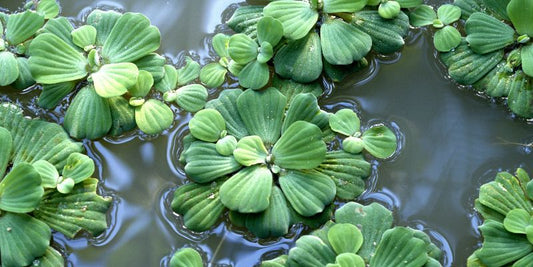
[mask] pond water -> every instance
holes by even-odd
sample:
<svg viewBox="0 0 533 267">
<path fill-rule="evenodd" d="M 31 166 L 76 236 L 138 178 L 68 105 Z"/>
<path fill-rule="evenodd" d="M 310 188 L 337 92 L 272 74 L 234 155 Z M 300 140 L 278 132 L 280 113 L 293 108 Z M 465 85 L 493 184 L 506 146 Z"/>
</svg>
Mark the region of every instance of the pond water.
<svg viewBox="0 0 533 267">
<path fill-rule="evenodd" d="M 329 109 L 339 105 L 359 108 L 363 122 L 380 121 L 390 122 L 403 133 L 403 149 L 394 159 L 380 163 L 370 184 L 372 190 L 362 195 L 361 202 L 379 201 L 394 210 L 396 223 L 426 230 L 446 252 L 445 266 L 464 266 L 467 258 L 478 245 L 479 233 L 474 229 L 481 221 L 472 209 L 480 185 L 492 179 L 498 171 L 515 169 L 521 165 L 533 175 L 533 154 L 531 149 L 517 144 L 533 142 L 533 125 L 512 117 L 505 107 L 459 87 L 445 77 L 442 66 L 436 60 L 429 33 L 414 31 L 401 55 L 375 60 L 373 71 L 351 77 L 334 89 L 332 93 L 320 102 Z M 180 143 L 189 115 L 181 112 L 173 127 L 158 138 L 139 137 L 135 136 L 118 140 L 107 139 L 86 144 L 87 151 L 98 161 L 98 177 L 102 179 L 104 194 L 113 195 L 116 200 L 111 213 L 110 229 L 94 240 L 82 238 L 72 241 L 55 234 L 55 241 L 66 249 L 70 266 L 157 266 L 166 264 L 168 254 L 184 246 L 192 246 L 203 250 L 213 266 L 251 266 L 259 262 L 261 257 L 285 251 L 292 247 L 294 235 L 301 233 L 303 229 L 293 229 L 293 235 L 281 240 L 270 240 L 259 243 L 250 238 L 229 230 L 222 224 L 209 233 L 198 234 L 184 230 L 178 217 L 170 212 L 170 199 L 174 189 L 186 181 L 177 160 Z M 75 1 L 61 1 L 64 16 L 83 18 L 96 6 L 145 13 L 162 33 L 162 52 L 177 63 L 181 62 L 185 53 L 206 59 L 205 38 L 212 35 L 222 20 L 232 14 L 226 8 L 239 0 L 138 0 L 104 1 L 79 0 Z M 3 0 L 0 6 L 13 10 L 21 5 L 19 0 Z M 14 93 L 8 93 L 7 97 L 13 100 L 19 97 Z M 432 1 L 431 4 L 441 4 L 445 1 Z M 29 92 L 23 99 L 35 95 Z"/>
</svg>

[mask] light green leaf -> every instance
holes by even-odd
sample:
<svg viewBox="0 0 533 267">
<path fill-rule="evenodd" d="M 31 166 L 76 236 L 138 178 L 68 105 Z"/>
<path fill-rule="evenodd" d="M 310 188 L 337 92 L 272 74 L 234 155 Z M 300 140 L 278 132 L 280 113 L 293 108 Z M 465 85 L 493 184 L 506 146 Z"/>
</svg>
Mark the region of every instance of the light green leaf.
<svg viewBox="0 0 533 267">
<path fill-rule="evenodd" d="M 361 232 L 356 226 L 352 224 L 345 223 L 343 224 L 336 224 L 330 228 L 327 234 L 329 243 L 333 249 L 337 254 L 348 253 L 357 253 L 361 246 L 363 242 L 363 237 Z"/>
<path fill-rule="evenodd" d="M 300 39 L 295 41 L 290 41 L 277 52 L 274 59 L 274 65 L 276 73 L 285 78 L 290 78 L 297 82 L 306 83 L 317 80 L 322 72 L 323 65 L 322 58 L 322 48 L 319 35 L 315 32 L 312 32 Z"/>
<path fill-rule="evenodd" d="M 363 259 L 359 255 L 352 253 L 344 253 L 339 255 L 338 255 L 335 260 L 336 264 L 328 264 L 327 267 L 333 266 L 336 267 L 365 267 L 366 265 Z"/>
<path fill-rule="evenodd" d="M 203 84 L 209 88 L 215 88 L 220 86 L 224 83 L 227 72 L 227 71 L 228 70 L 218 63 L 214 62 L 215 63 L 210 63 L 201 68 L 200 75 L 200 79 Z"/>
<path fill-rule="evenodd" d="M 364 142 L 361 138 L 357 137 L 349 136 L 342 141 L 342 149 L 347 152 L 352 154 L 356 154 L 361 153 L 364 148 Z"/>
<path fill-rule="evenodd" d="M 201 67 L 200 64 L 188 56 L 186 56 L 185 59 L 185 65 L 177 70 L 178 78 L 178 86 L 181 86 L 189 83 L 195 80 L 199 77 Z"/>
<path fill-rule="evenodd" d="M 152 75 L 147 71 L 141 70 L 138 73 L 137 82 L 131 87 L 129 87 L 128 91 L 132 97 L 139 97 L 143 98 L 144 97 L 148 94 L 154 83 L 154 81 Z"/>
<path fill-rule="evenodd" d="M 34 259 L 33 265 L 39 267 L 64 267 L 65 265 L 65 259 L 64 259 L 62 254 L 52 247 L 50 245 L 43 256 L 35 260 Z"/>
<path fill-rule="evenodd" d="M 80 52 L 83 51 L 73 43 L 71 33 L 74 29 L 71 23 L 67 18 L 63 17 L 59 17 L 52 19 L 48 20 L 44 26 L 40 31 L 39 35 L 46 33 L 50 33 L 58 37 L 71 47 Z"/>
<path fill-rule="evenodd" d="M 40 257 L 44 255 L 50 243 L 51 233 L 50 227 L 40 221 L 25 214 L 7 213 L 0 218 L 0 242 L 1 260 L 3 266 L 27 266 L 32 264 L 35 258 Z"/>
<path fill-rule="evenodd" d="M 183 216 L 184 225 L 190 230 L 200 232 L 207 231 L 218 222 L 221 215 L 226 209 L 220 201 L 219 189 L 224 180 L 218 180 L 203 185 L 195 183 L 190 183 L 179 187 L 174 193 L 171 207 L 173 211 Z"/>
<path fill-rule="evenodd" d="M 149 19 L 144 15 L 137 13 L 125 13 L 117 20 L 102 47 L 102 57 L 111 63 L 132 62 L 137 60 L 153 52 L 159 48 L 160 44 L 160 33 L 157 27 L 150 25 Z"/>
<path fill-rule="evenodd" d="M 229 57 L 228 49 L 229 45 L 230 36 L 220 33 L 218 33 L 213 37 L 212 42 L 213 47 L 218 56 L 222 58 L 223 57 Z"/>
<path fill-rule="evenodd" d="M 166 60 L 163 56 L 161 56 L 156 53 L 151 53 L 147 55 L 132 63 L 134 63 L 138 68 L 140 72 L 142 70 L 150 72 L 153 78 L 154 82 L 159 82 L 165 75 L 165 71 L 164 67 Z"/>
<path fill-rule="evenodd" d="M 436 49 L 440 52 L 448 52 L 460 45 L 462 39 L 459 31 L 455 28 L 451 26 L 445 26 L 445 27 L 436 31 L 434 35 L 434 45 Z"/>
<path fill-rule="evenodd" d="M 296 246 L 289 250 L 289 254 L 287 262 L 287 266 L 325 266 L 329 263 L 335 262 L 335 252 L 323 241 L 318 237 L 310 235 L 305 235 L 296 240 Z"/>
<path fill-rule="evenodd" d="M 112 119 L 112 126 L 109 134 L 116 136 L 120 135 L 125 132 L 129 131 L 137 127 L 135 120 L 135 108 L 129 104 L 128 100 L 121 96 L 116 97 L 108 98 L 107 99 L 110 108 Z"/>
<path fill-rule="evenodd" d="M 106 64 L 102 66 L 98 72 L 92 74 L 91 76 L 94 83 L 94 88 L 99 96 L 106 98 L 122 95 L 127 92 L 129 88 L 135 85 L 137 81 L 139 73 L 137 66 L 132 63 L 117 63 L 113 64 Z"/>
<path fill-rule="evenodd" d="M 288 255 L 284 254 L 283 254 L 271 260 L 262 261 L 260 267 L 282 267 L 286 266 L 286 262 L 288 258 Z"/>
<path fill-rule="evenodd" d="M 179 250 L 178 250 L 172 257 L 169 264 L 169 267 L 203 267 L 203 261 L 201 255 L 195 250 L 191 248 L 183 248 Z"/>
<path fill-rule="evenodd" d="M 204 109 L 195 114 L 193 118 L 189 121 L 189 128 L 192 135 L 196 138 L 203 141 L 208 142 L 215 142 L 227 134 L 225 122 L 223 117 L 217 110 L 213 109 Z"/>
<path fill-rule="evenodd" d="M 72 82 L 66 82 L 54 84 L 47 85 L 43 85 L 41 94 L 40 94 L 38 102 L 39 106 L 46 109 L 51 109 L 57 106 L 76 86 L 76 82 L 70 81 Z"/>
<path fill-rule="evenodd" d="M 533 253 L 531 253 L 517 261 L 512 265 L 515 267 L 525 267 L 529 266 L 533 264 Z"/>
<path fill-rule="evenodd" d="M 384 125 L 377 125 L 372 127 L 364 132 L 362 138 L 364 145 L 365 150 L 375 157 L 382 159 L 386 159 L 394 154 L 397 148 L 397 141 L 396 136 L 393 131 Z"/>
<path fill-rule="evenodd" d="M 287 171 L 287 172 L 280 174 L 279 181 L 280 186 L 286 198 L 297 213 L 303 216 L 310 217 L 323 211 L 325 207 L 333 201 L 336 192 L 335 185 L 331 178 L 315 171 Z"/>
<path fill-rule="evenodd" d="M 513 234 L 506 231 L 503 224 L 495 221 L 486 221 L 483 225 L 479 227 L 482 233 L 484 239 L 482 247 L 474 253 L 486 266 L 503 266 L 513 262 L 525 256 L 533 251 L 533 246 L 524 235 Z"/>
<path fill-rule="evenodd" d="M 29 63 L 31 72 L 34 78 L 38 83 L 47 84 L 52 84 L 78 80 L 86 77 L 88 75 L 86 68 L 88 64 L 87 60 L 83 55 L 61 39 L 55 35 L 49 33 L 39 34 L 31 43 Z"/>
<path fill-rule="evenodd" d="M 45 188 L 55 188 L 58 182 L 59 176 L 59 174 L 57 170 L 54 165 L 53 165 L 47 161 L 43 160 L 39 160 L 31 164 L 34 168 L 39 174 L 42 180 L 41 185 Z"/>
<path fill-rule="evenodd" d="M 367 0 L 325 0 L 323 10 L 327 13 L 331 13 L 345 12 L 352 13 L 358 11 L 364 8 L 367 3 Z"/>
<path fill-rule="evenodd" d="M 358 115 L 353 111 L 349 109 L 341 109 L 334 114 L 329 117 L 329 124 L 332 130 L 336 132 L 347 136 L 351 136 L 360 131 L 360 121 Z"/>
<path fill-rule="evenodd" d="M 217 152 L 215 144 L 198 141 L 192 143 L 185 153 L 186 164 L 184 170 L 191 180 L 198 183 L 207 183 L 224 176 L 232 173 L 238 170 L 242 167 L 234 158 L 233 156 L 223 156 Z"/>
<path fill-rule="evenodd" d="M 372 40 L 369 35 L 361 31 L 354 26 L 339 19 L 330 19 L 323 24 L 320 29 L 322 50 L 325 60 L 334 65 L 343 65 L 350 64 L 355 61 L 361 60 L 370 50 L 372 45 Z"/>
<path fill-rule="evenodd" d="M 12 137 L 10 133 L 6 128 L 0 127 L 0 144 L 2 144 L 2 146 L 0 146 L 0 180 L 3 178 L 6 170 L 11 158 L 13 150 L 13 142 Z"/>
<path fill-rule="evenodd" d="M 460 19 L 461 15 L 461 9 L 458 7 L 450 4 L 446 4 L 441 6 L 440 6 L 437 11 L 437 15 L 439 20 L 445 25 L 449 25 L 455 22 Z"/>
<path fill-rule="evenodd" d="M 282 132 L 284 132 L 288 129 L 290 125 L 297 121 L 304 121 L 309 122 L 318 126 L 322 130 L 328 127 L 328 122 L 329 114 L 321 110 L 318 104 L 316 97 L 310 93 L 301 93 L 296 95 L 289 104 L 283 124 L 282 128 Z"/>
<path fill-rule="evenodd" d="M 396 17 L 401 11 L 401 7 L 399 2 L 391 0 L 391 1 L 382 2 L 379 6 L 378 8 L 378 12 L 380 16 L 386 19 L 392 19 Z"/>
<path fill-rule="evenodd" d="M 249 134 L 260 136 L 266 146 L 273 145 L 278 139 L 281 132 L 282 118 L 284 114 L 284 110 L 286 105 L 286 99 L 276 88 L 270 88 L 260 91 L 248 90 L 241 94 L 237 100 L 237 108 L 244 124 Z"/>
<path fill-rule="evenodd" d="M 245 88 L 255 89 L 254 90 L 263 88 L 268 83 L 270 76 L 270 72 L 267 63 L 261 63 L 256 59 L 245 66 L 239 74 L 238 76 L 240 85 Z"/>
<path fill-rule="evenodd" d="M 176 91 L 177 96 L 176 99 L 176 103 L 182 108 L 188 112 L 196 112 L 202 109 L 205 105 L 207 101 L 208 93 L 206 88 L 201 85 L 197 84 L 190 84 L 192 85 L 187 85 L 180 88 Z"/>
<path fill-rule="evenodd" d="M 257 61 L 262 64 L 265 63 L 266 63 L 273 57 L 274 53 L 274 52 L 273 48 L 271 44 L 267 42 L 263 42 L 260 47 L 259 50 L 259 52 L 257 56 Z"/>
<path fill-rule="evenodd" d="M 256 214 L 247 214 L 245 220 L 245 227 L 250 230 L 253 234 L 260 238 L 279 237 L 287 234 L 291 225 L 291 214 L 285 198 L 281 190 L 277 186 L 273 186 L 271 195 L 270 196 L 270 205 L 263 211 Z"/>
<path fill-rule="evenodd" d="M 522 117 L 529 118 L 533 117 L 533 88 L 531 83 L 531 79 L 522 72 L 518 70 L 512 77 L 511 75 L 510 88 L 511 88 L 507 100 L 507 104 L 511 110 L 513 112 Z"/>
<path fill-rule="evenodd" d="M 250 135 L 247 130 L 245 124 L 240 115 L 238 111 L 237 105 L 237 101 L 238 97 L 242 94 L 242 90 L 238 89 L 227 89 L 222 91 L 217 99 L 214 99 L 206 103 L 206 108 L 212 108 L 218 110 L 223 117 L 226 122 L 226 127 L 228 131 L 228 134 L 235 136 L 238 140 L 246 136 Z"/>
<path fill-rule="evenodd" d="M 317 11 L 313 9 L 309 3 L 302 1 L 281 0 L 279 1 L 270 2 L 263 10 L 264 16 L 270 16 L 282 22 L 284 30 L 284 36 L 289 39 L 296 40 L 303 38 L 308 34 L 315 25 L 319 17 L 319 15 Z"/>
<path fill-rule="evenodd" d="M 17 61 L 19 72 L 18 78 L 17 79 L 13 84 L 13 86 L 17 89 L 21 89 L 19 90 L 25 89 L 35 84 L 35 81 L 32 76 L 30 71 L 28 59 L 23 57 L 17 57 Z"/>
<path fill-rule="evenodd" d="M 7 41 L 12 45 L 17 45 L 25 41 L 33 36 L 44 24 L 44 16 L 28 10 L 21 13 L 10 14 L 5 29 L 5 36 Z"/>
<path fill-rule="evenodd" d="M 257 42 L 252 39 L 244 34 L 236 34 L 231 36 L 229 43 L 228 52 L 231 58 L 236 62 L 240 64 L 246 64 L 250 62 L 256 58 L 258 54 L 258 46 Z"/>
<path fill-rule="evenodd" d="M 103 11 L 99 9 L 96 9 L 90 13 L 87 18 L 87 25 L 91 25 L 97 29 L 97 35 L 96 42 L 98 46 L 103 46 L 117 21 L 117 20 L 123 15 L 113 10 L 107 11 Z"/>
<path fill-rule="evenodd" d="M 96 43 L 97 29 L 90 25 L 84 25 L 79 28 L 71 32 L 73 43 L 77 45 L 79 47 L 87 51 Z"/>
<path fill-rule="evenodd" d="M 49 19 L 54 18 L 58 15 L 60 10 L 59 5 L 56 1 L 57 0 L 39 0 L 38 4 L 37 5 L 36 11 L 44 16 L 45 19 Z"/>
<path fill-rule="evenodd" d="M 17 60 L 14 54 L 10 52 L 4 51 L 0 53 L 0 69 L 3 69 L 0 73 L 0 86 L 5 86 L 9 85 L 17 80 L 20 72 Z"/>
<path fill-rule="evenodd" d="M 41 185 L 41 178 L 38 172 L 29 164 L 25 163 L 22 163 L 15 166 L 5 177 L 0 183 L 0 210 L 17 213 L 27 213 L 33 211 L 38 206 L 44 191 Z"/>
<path fill-rule="evenodd" d="M 66 179 L 70 178 L 74 180 L 76 184 L 81 182 L 90 177 L 94 173 L 95 167 L 94 161 L 86 155 L 79 153 L 73 153 L 67 158 L 67 163 L 64 167 L 62 172 L 62 176 Z"/>
<path fill-rule="evenodd" d="M 107 101 L 96 93 L 93 87 L 88 86 L 81 89 L 72 101 L 66 112 L 64 122 L 64 126 L 67 132 L 73 137 L 78 139 L 82 139 L 86 138 L 92 140 L 100 138 L 106 135 L 109 131 L 112 125 L 112 120 L 109 105 Z"/>
<path fill-rule="evenodd" d="M 216 146 L 216 151 L 220 154 L 224 156 L 229 156 L 233 155 L 233 151 L 237 148 L 238 141 L 237 140 L 234 136 L 228 135 L 223 138 L 217 141 Z"/>
<path fill-rule="evenodd" d="M 107 220 L 106 216 L 110 207 L 112 200 L 110 197 L 103 197 L 98 195 L 96 191 L 97 189 L 98 179 L 89 178 L 76 185 L 70 193 L 65 194 L 55 191 L 47 191 L 44 196 L 39 206 L 34 212 L 35 217 L 49 225 L 53 229 L 62 233 L 69 238 L 73 238 L 81 232 L 87 231 L 91 236 L 95 237 L 104 232 L 107 228 Z"/>
<path fill-rule="evenodd" d="M 531 77 L 533 77 L 533 44 L 529 44 L 527 45 L 522 47 L 521 51 L 522 69 L 525 74 Z"/>
<path fill-rule="evenodd" d="M 512 210 L 517 209 L 531 210 L 532 208 L 531 204 L 525 195 L 517 178 L 508 173 L 503 172 L 498 174 L 495 180 L 485 184 L 480 187 L 479 196 L 479 202 L 485 206 L 503 215 L 505 215 Z"/>
<path fill-rule="evenodd" d="M 220 189 L 220 198 L 222 203 L 231 210 L 237 211 L 241 213 L 255 213 L 263 211 L 268 208 L 270 202 L 270 198 L 273 182 L 272 172 L 264 166 L 252 166 L 250 167 L 246 167 L 235 174 L 222 185 Z"/>
<path fill-rule="evenodd" d="M 507 7 L 507 13 L 509 17 L 512 22 L 514 27 L 519 34 L 522 35 L 526 34 L 530 37 L 533 37 L 533 16 L 531 16 L 533 9 L 533 2 L 526 0 L 511 0 Z"/>
<path fill-rule="evenodd" d="M 415 27 L 421 27 L 425 26 L 432 25 L 434 20 L 437 19 L 437 15 L 431 6 L 427 5 L 421 5 L 411 12 L 409 14 L 410 23 Z"/>
<path fill-rule="evenodd" d="M 164 76 L 160 81 L 155 84 L 155 88 L 159 91 L 164 93 L 170 90 L 174 90 L 176 88 L 178 81 L 178 73 L 175 67 L 171 65 L 165 65 L 164 68 Z"/>
<path fill-rule="evenodd" d="M 275 144 L 272 150 L 272 154 L 275 164 L 283 168 L 292 169 L 311 169 L 316 167 L 324 160 L 326 152 L 326 145 L 322 139 L 322 135 L 321 131 L 316 125 L 303 121 L 297 121 L 289 126 L 289 127 Z"/>
<path fill-rule="evenodd" d="M 515 32 L 513 28 L 501 21 L 489 15 L 479 12 L 477 12 L 472 14 L 466 22 L 465 28 L 467 35 L 466 39 L 473 51 L 480 54 L 484 54 L 504 48 L 514 43 L 515 37 Z"/>
<path fill-rule="evenodd" d="M 250 166 L 258 164 L 265 164 L 267 158 L 268 152 L 259 136 L 248 136 L 241 139 L 237 144 L 236 148 L 233 153 L 236 160 L 241 164 L 245 166 Z"/>
<path fill-rule="evenodd" d="M 75 185 L 75 184 L 74 180 L 70 178 L 65 178 L 67 179 L 62 179 L 57 185 L 57 191 L 63 194 L 67 194 L 71 192 L 73 189 Z"/>
<path fill-rule="evenodd" d="M 258 37 L 257 35 L 258 43 L 262 46 L 263 42 L 267 42 L 272 46 L 276 46 L 284 35 L 284 31 L 282 23 L 278 20 L 272 17 L 266 16 L 258 21 L 257 27 Z"/>
<path fill-rule="evenodd" d="M 526 234 L 526 227 L 529 226 L 530 218 L 531 220 L 531 215 L 526 210 L 520 209 L 514 209 L 507 213 L 507 214 L 503 222 L 503 224 L 506 230 L 512 233 L 521 234 Z"/>
<path fill-rule="evenodd" d="M 426 250 L 427 246 L 424 241 L 414 236 L 414 231 L 404 227 L 395 227 L 395 228 L 385 231 L 381 241 L 376 248 L 375 255 L 370 260 L 370 265 L 375 266 L 423 266 L 429 259 Z"/>
<path fill-rule="evenodd" d="M 352 23 L 355 27 L 369 35 L 372 39 L 372 49 L 378 53 L 387 54 L 393 53 L 398 51 L 405 45 L 404 37 L 406 37 L 410 29 L 409 18 L 405 13 L 401 12 L 393 19 L 385 19 L 381 17 L 377 11 L 367 10 L 369 11 L 362 11 L 357 13 L 357 18 Z M 363 67 L 368 64 L 362 64 Z"/>
<path fill-rule="evenodd" d="M 166 105 L 158 100 L 153 99 L 149 99 L 142 106 L 135 108 L 135 120 L 140 130 L 147 134 L 153 135 L 158 134 L 165 130 L 169 128 L 174 120 L 174 114 L 172 110 Z"/>
</svg>

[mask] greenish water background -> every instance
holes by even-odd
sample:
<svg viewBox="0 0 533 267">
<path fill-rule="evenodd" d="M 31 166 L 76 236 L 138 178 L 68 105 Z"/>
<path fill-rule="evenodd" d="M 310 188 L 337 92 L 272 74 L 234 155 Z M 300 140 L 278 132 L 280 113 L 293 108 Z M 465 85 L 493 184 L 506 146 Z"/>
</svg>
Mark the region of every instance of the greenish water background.
<svg viewBox="0 0 533 267">
<path fill-rule="evenodd" d="M 473 210 L 473 201 L 477 195 L 479 186 L 488 181 L 500 170 L 512 170 L 521 165 L 533 175 L 533 154 L 531 150 L 511 143 L 533 143 L 533 125 L 514 118 L 504 107 L 457 86 L 445 77 L 443 69 L 436 60 L 429 33 L 414 31 L 402 53 L 375 60 L 371 71 L 356 75 L 336 87 L 321 103 L 328 108 L 355 107 L 361 111 L 363 122 L 386 121 L 402 132 L 403 148 L 394 159 L 380 163 L 369 183 L 371 190 L 360 198 L 365 203 L 378 201 L 395 211 L 396 224 L 424 229 L 446 250 L 446 266 L 464 266 L 466 259 L 479 244 L 479 233 L 474 229 L 481 222 Z M 184 229 L 179 218 L 170 212 L 169 205 L 171 195 L 176 186 L 185 183 L 183 172 L 177 162 L 181 138 L 190 115 L 179 112 L 178 121 L 161 137 L 131 136 L 116 140 L 108 139 L 86 144 L 89 153 L 98 160 L 98 177 L 102 178 L 103 192 L 117 198 L 111 213 L 110 229 L 98 238 L 69 240 L 56 233 L 54 241 L 67 249 L 69 264 L 77 266 L 163 266 L 171 252 L 184 246 L 200 248 L 214 265 L 253 266 L 263 256 L 285 251 L 293 246 L 293 237 L 303 231 L 299 228 L 293 229 L 293 235 L 286 239 L 258 242 L 242 233 L 231 231 L 223 224 L 208 233 L 193 233 Z M 146 1 L 138 0 L 104 1 L 79 0 L 75 1 L 62 1 L 63 15 L 81 19 L 97 6 L 144 13 L 160 28 L 162 36 L 162 52 L 179 65 L 187 52 L 203 60 L 207 59 L 206 38 L 212 35 L 220 22 L 232 14 L 226 7 L 240 1 L 232 0 L 165 0 Z M 1 96 L 12 100 L 32 98 L 36 93 L 28 93 L 23 96 L 10 92 Z M 0 6 L 12 10 L 20 6 L 20 1 L 2 0 Z M 445 1 L 431 1 L 431 4 L 441 4 Z"/>
</svg>

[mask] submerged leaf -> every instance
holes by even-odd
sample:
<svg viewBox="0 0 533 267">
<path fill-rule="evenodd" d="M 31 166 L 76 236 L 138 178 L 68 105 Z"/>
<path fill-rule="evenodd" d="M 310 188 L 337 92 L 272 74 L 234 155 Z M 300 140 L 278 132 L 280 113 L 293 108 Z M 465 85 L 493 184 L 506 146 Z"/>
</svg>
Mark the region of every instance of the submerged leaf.
<svg viewBox="0 0 533 267">
<path fill-rule="evenodd" d="M 112 121 L 112 125 L 111 129 L 109 133 L 114 136 L 118 136 L 125 132 L 129 131 L 137 127 L 135 120 L 135 108 L 131 106 L 127 100 L 121 96 L 116 97 L 107 98 L 109 105 L 111 113 Z"/>
<path fill-rule="evenodd" d="M 240 212 L 241 213 L 255 213 L 263 211 L 268 208 L 270 201 L 270 196 L 272 191 L 273 179 L 273 175 L 269 169 L 264 166 L 260 166 L 258 165 L 244 168 L 227 180 L 220 188 L 220 197 L 221 201 L 228 209 Z"/>
</svg>

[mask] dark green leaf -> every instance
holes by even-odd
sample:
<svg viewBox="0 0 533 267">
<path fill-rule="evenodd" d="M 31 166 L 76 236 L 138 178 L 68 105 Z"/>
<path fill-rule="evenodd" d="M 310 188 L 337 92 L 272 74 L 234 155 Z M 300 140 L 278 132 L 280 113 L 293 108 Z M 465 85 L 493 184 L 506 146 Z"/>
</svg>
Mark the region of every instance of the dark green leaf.
<svg viewBox="0 0 533 267">
<path fill-rule="evenodd" d="M 243 33 L 254 39 L 257 37 L 257 24 L 259 20 L 263 17 L 263 6 L 253 5 L 244 5 L 239 7 L 227 23 L 227 25 L 237 33 Z M 218 55 L 222 56 L 221 54 Z"/>
<path fill-rule="evenodd" d="M 13 142 L 12 137 L 10 133 L 6 128 L 0 127 L 0 142 L 3 146 L 0 146 L 0 181 L 4 176 L 5 172 L 10 161 L 12 152 L 13 150 Z"/>
<path fill-rule="evenodd" d="M 29 66 L 28 58 L 18 57 L 17 60 L 19 72 L 18 78 L 17 79 L 13 84 L 14 87 L 21 90 L 29 87 L 35 84 L 35 80 L 33 79 Z"/>
<path fill-rule="evenodd" d="M 112 121 L 111 114 L 108 102 L 97 94 L 93 87 L 88 86 L 81 89 L 72 101 L 66 112 L 64 122 L 64 127 L 71 136 L 78 139 L 82 139 L 86 138 L 92 140 L 105 136 L 109 131 L 112 125 Z"/>
<path fill-rule="evenodd" d="M 242 167 L 232 156 L 223 156 L 217 152 L 215 144 L 198 141 L 192 143 L 190 147 L 185 151 L 186 164 L 184 169 L 187 175 L 194 181 L 200 183 L 206 183 L 234 172 L 238 170 Z"/>
<path fill-rule="evenodd" d="M 237 101 L 238 97 L 242 94 L 242 90 L 238 89 L 228 89 L 222 91 L 217 99 L 214 99 L 206 103 L 206 108 L 212 108 L 218 110 L 223 117 L 226 122 L 226 126 L 229 134 L 235 136 L 238 140 L 249 134 L 246 128 L 245 124 L 240 115 L 237 106 Z"/>
<path fill-rule="evenodd" d="M 277 52 L 274 60 L 274 64 L 276 73 L 285 78 L 290 78 L 297 82 L 304 83 L 311 82 L 319 78 L 319 77 L 322 72 L 323 63 L 322 62 L 322 49 L 319 34 L 312 32 L 303 38 L 295 41 L 290 41 Z"/>
<path fill-rule="evenodd" d="M 325 266 L 326 264 L 335 262 L 336 255 L 332 249 L 318 237 L 309 235 L 306 235 L 299 238 L 296 242 L 296 246 L 289 251 L 289 256 L 287 262 L 287 266 L 299 266 L 306 267 L 321 266 Z"/>
<path fill-rule="evenodd" d="M 267 209 L 260 213 L 256 214 L 247 214 L 245 220 L 245 226 L 255 235 L 260 238 L 279 237 L 287 234 L 291 225 L 291 216 L 289 208 L 285 198 L 281 190 L 277 186 L 273 186 L 271 195 L 270 196 L 270 203 Z"/>
<path fill-rule="evenodd" d="M 372 49 L 379 53 L 388 54 L 398 51 L 404 46 L 405 42 L 403 38 L 406 37 L 410 27 L 409 22 L 409 18 L 405 13 L 401 12 L 394 19 L 384 19 L 379 15 L 377 11 L 361 11 L 356 14 L 357 19 L 352 22 L 353 25 L 370 36 L 372 39 Z"/>
<path fill-rule="evenodd" d="M 533 251 L 533 245 L 526 239 L 525 235 L 512 234 L 506 231 L 502 223 L 491 221 L 486 221 L 483 225 L 479 227 L 484 238 L 483 244 L 481 248 L 475 252 L 476 256 L 487 266 L 503 266 L 521 258 Z"/>
<path fill-rule="evenodd" d="M 515 37 L 515 32 L 513 28 L 501 21 L 491 16 L 484 13 L 477 12 L 472 14 L 466 22 L 465 28 L 467 35 L 466 39 L 473 51 L 480 54 L 484 54 L 504 48 L 514 43 Z"/>
<path fill-rule="evenodd" d="M 112 125 L 111 129 L 109 133 L 114 136 L 118 136 L 125 132 L 129 131 L 137 127 L 135 120 L 135 110 L 124 97 L 120 96 L 118 97 L 113 97 L 107 99 L 110 108 L 112 119 Z"/>
<path fill-rule="evenodd" d="M 39 97 L 38 103 L 40 107 L 47 109 L 51 109 L 55 107 L 73 90 L 76 85 L 76 82 L 66 82 L 54 84 L 47 85 L 43 85 L 42 91 Z"/>
<path fill-rule="evenodd" d="M 522 72 L 518 71 L 511 77 L 510 86 L 510 90 L 509 95 L 507 101 L 508 106 L 513 112 L 522 117 L 529 118 L 533 117 L 533 89 L 530 78 Z"/>
<path fill-rule="evenodd" d="M 462 39 L 459 31 L 455 28 L 451 26 L 445 26 L 445 27 L 436 31 L 434 35 L 434 45 L 438 52 L 448 52 L 455 48 L 460 44 Z"/>
<path fill-rule="evenodd" d="M 354 61 L 359 61 L 369 52 L 372 46 L 372 40 L 370 36 L 354 26 L 339 19 L 332 19 L 323 24 L 320 29 L 322 51 L 325 59 L 330 63 L 334 65 L 345 65 L 350 64 Z"/>
<path fill-rule="evenodd" d="M 0 69 L 3 69 L 0 73 L 0 86 L 5 86 L 9 85 L 17 80 L 20 72 L 17 60 L 14 54 L 10 52 L 4 51 L 0 53 Z"/>
<path fill-rule="evenodd" d="M 429 259 L 426 250 L 426 245 L 424 241 L 413 236 L 413 231 L 407 228 L 401 227 L 395 227 L 395 228 L 385 231 L 381 241 L 376 248 L 375 255 L 370 260 L 370 264 L 373 266 L 423 266 Z"/>
<path fill-rule="evenodd" d="M 150 72 L 153 78 L 154 82 L 159 82 L 165 75 L 165 69 L 164 67 L 166 60 L 164 57 L 159 55 L 155 53 L 151 53 L 134 62 L 133 62 L 138 68 L 140 72 L 142 70 Z"/>
</svg>

